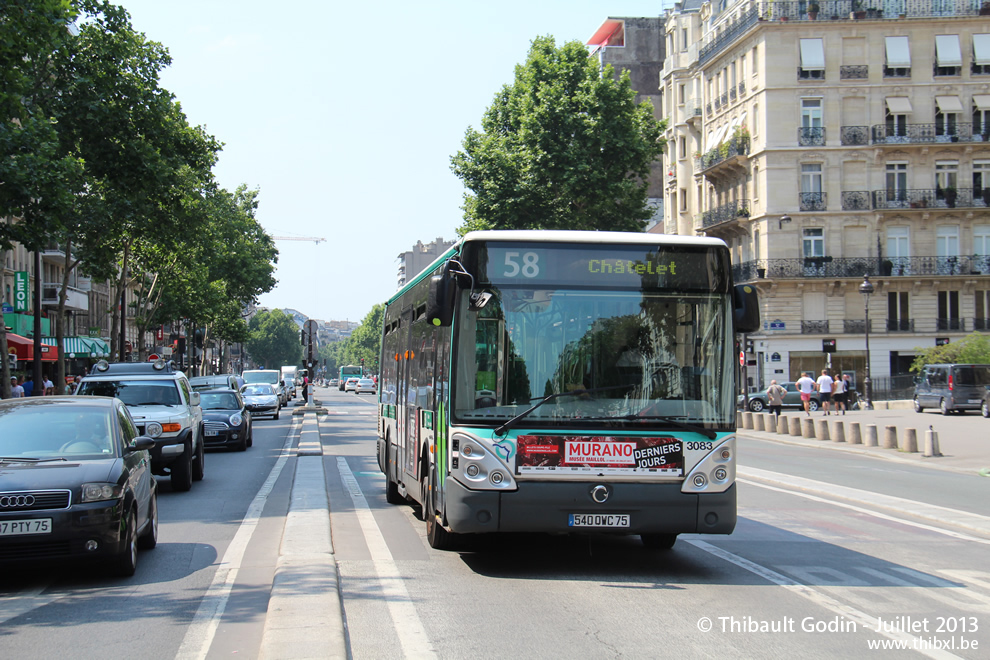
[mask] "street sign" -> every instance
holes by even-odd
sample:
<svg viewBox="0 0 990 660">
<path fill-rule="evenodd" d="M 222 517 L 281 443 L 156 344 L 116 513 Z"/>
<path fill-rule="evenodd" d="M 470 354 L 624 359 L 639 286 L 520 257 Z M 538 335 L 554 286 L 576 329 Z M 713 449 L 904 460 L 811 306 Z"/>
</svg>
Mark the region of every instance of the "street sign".
<svg viewBox="0 0 990 660">
<path fill-rule="evenodd" d="M 27 311 L 29 307 L 28 303 L 29 295 L 29 275 L 27 271 L 14 271 L 14 309 L 17 311 Z"/>
<path fill-rule="evenodd" d="M 158 354 L 152 353 L 153 354 L 149 355 L 148 360 L 149 361 L 153 362 L 161 358 Z"/>
<path fill-rule="evenodd" d="M 746 356 L 745 352 L 741 351 L 740 350 L 739 357 L 739 361 L 741 366 L 745 366 L 746 362 Z"/>
<path fill-rule="evenodd" d="M 823 352 L 828 353 L 832 353 L 836 351 L 836 339 L 822 339 L 822 348 Z"/>
</svg>

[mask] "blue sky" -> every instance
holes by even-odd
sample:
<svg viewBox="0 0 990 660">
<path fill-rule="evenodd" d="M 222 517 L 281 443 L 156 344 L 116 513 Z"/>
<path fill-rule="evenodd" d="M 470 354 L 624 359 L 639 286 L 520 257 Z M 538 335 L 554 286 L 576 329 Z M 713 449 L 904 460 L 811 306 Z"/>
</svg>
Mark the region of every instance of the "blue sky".
<svg viewBox="0 0 990 660">
<path fill-rule="evenodd" d="M 376 2 L 360 8 L 350 3 L 304 0 L 280 4 L 247 0 L 115 0 L 129 11 L 134 27 L 169 48 L 174 63 L 162 74 L 162 85 L 176 96 L 193 125 L 202 125 L 225 145 L 215 172 L 220 184 L 231 191 L 241 183 L 260 188 L 259 221 L 272 236 L 325 237 L 326 243 L 279 241 L 278 286 L 259 300 L 264 306 L 293 308 L 312 318 L 361 321 L 375 303 L 383 302 L 396 290 L 397 256 L 420 240 L 453 239 L 462 219 L 463 184 L 449 171 L 450 157 L 459 150 L 466 127 L 479 126 L 482 115 L 501 86 L 512 80 L 515 65 L 523 62 L 533 38 L 550 34 L 559 42 L 588 39 L 608 16 L 660 16 L 663 3 L 638 0 L 543 0 Z"/>
</svg>

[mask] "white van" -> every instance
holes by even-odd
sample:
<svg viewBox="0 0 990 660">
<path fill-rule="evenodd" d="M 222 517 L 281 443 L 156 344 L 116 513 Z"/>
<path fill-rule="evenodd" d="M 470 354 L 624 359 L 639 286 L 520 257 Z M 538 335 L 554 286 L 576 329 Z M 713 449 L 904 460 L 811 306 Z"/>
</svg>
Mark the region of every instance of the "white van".
<svg viewBox="0 0 990 660">
<path fill-rule="evenodd" d="M 296 388 L 299 383 L 297 381 L 297 377 L 298 367 L 287 365 L 281 367 L 281 378 L 284 380 L 289 399 L 294 399 L 297 394 Z"/>
</svg>

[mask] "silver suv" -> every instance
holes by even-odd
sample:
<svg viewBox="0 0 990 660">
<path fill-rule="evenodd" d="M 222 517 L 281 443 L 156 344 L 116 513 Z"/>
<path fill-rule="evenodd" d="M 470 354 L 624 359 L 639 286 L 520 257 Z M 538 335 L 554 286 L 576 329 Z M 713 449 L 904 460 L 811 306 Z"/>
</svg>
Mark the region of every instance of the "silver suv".
<svg viewBox="0 0 990 660">
<path fill-rule="evenodd" d="M 193 391 L 185 375 L 180 371 L 174 370 L 170 362 L 159 360 L 153 363 L 109 363 L 101 361 L 95 365 L 91 373 L 83 378 L 75 394 L 115 397 L 124 402 L 128 407 L 141 435 L 146 435 L 155 439 L 155 447 L 151 450 L 152 472 L 157 475 L 169 475 L 174 491 L 189 491 L 193 481 L 203 480 L 204 473 L 203 416 L 198 392 Z"/>
</svg>

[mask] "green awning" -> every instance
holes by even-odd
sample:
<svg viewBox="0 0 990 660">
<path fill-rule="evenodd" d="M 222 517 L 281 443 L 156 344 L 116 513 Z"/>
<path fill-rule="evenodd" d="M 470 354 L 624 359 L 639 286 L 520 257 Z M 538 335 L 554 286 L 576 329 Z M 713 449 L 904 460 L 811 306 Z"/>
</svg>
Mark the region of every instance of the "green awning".
<svg viewBox="0 0 990 660">
<path fill-rule="evenodd" d="M 109 354 L 109 347 L 101 340 L 84 337 L 65 337 L 63 340 L 63 354 L 70 359 L 77 358 L 93 358 L 104 357 Z M 53 337 L 42 337 L 42 344 L 52 346 L 57 346 L 57 338 Z"/>
</svg>

